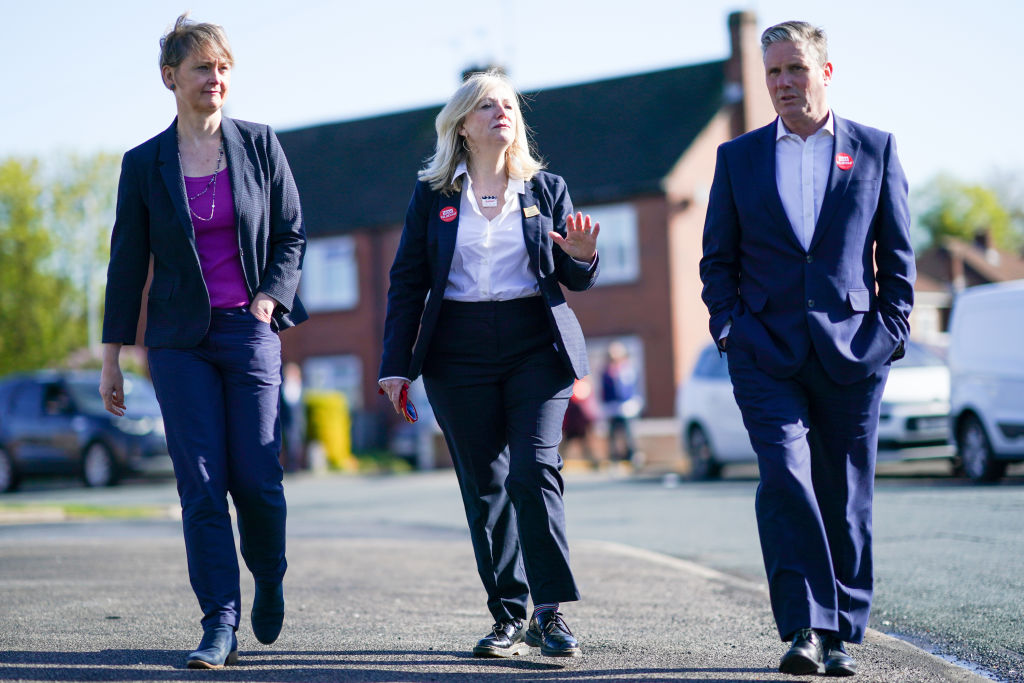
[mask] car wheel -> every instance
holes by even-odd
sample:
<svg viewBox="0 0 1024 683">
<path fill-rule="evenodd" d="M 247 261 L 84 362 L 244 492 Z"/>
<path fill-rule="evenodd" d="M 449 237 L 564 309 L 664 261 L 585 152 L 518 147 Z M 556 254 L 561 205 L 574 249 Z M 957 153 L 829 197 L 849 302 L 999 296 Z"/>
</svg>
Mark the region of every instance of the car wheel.
<svg viewBox="0 0 1024 683">
<path fill-rule="evenodd" d="M 6 450 L 0 448 L 0 493 L 16 490 L 21 480 L 20 479 L 12 458 Z"/>
<path fill-rule="evenodd" d="M 117 483 L 119 476 L 117 465 L 110 450 L 103 443 L 95 442 L 88 446 L 83 456 L 82 463 L 82 476 L 86 485 L 90 487 L 100 487 L 111 486 Z"/>
<path fill-rule="evenodd" d="M 958 454 L 963 472 L 972 480 L 976 482 L 995 482 L 1005 474 L 1007 463 L 995 459 L 991 446 L 983 425 L 975 415 L 966 415 L 960 424 L 957 435 Z"/>
<path fill-rule="evenodd" d="M 705 480 L 718 478 L 721 473 L 722 465 L 716 461 L 709 439 L 702 427 L 695 425 L 688 432 L 686 443 L 691 465 L 690 472 L 690 478 L 694 480 Z"/>
</svg>

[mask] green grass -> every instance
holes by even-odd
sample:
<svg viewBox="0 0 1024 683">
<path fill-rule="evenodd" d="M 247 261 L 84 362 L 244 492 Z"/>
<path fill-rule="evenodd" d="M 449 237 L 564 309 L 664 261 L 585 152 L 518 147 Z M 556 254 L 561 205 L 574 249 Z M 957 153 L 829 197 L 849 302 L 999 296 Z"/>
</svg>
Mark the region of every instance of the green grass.
<svg viewBox="0 0 1024 683">
<path fill-rule="evenodd" d="M 7 518 L 11 521 L 15 521 L 19 518 L 29 518 L 36 516 L 51 519 L 56 516 L 69 520 L 111 519 L 165 519 L 169 517 L 169 507 L 156 505 L 130 506 L 74 504 L 0 503 L 0 520 Z"/>
</svg>

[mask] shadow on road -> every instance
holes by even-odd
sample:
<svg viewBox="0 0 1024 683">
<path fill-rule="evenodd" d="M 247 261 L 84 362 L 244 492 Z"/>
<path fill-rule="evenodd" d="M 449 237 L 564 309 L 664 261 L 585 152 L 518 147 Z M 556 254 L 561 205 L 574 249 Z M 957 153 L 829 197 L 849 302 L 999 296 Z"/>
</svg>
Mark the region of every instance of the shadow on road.
<svg viewBox="0 0 1024 683">
<path fill-rule="evenodd" d="M 736 683 L 752 680 L 748 674 L 768 673 L 756 668 L 638 668 L 632 667 L 580 670 L 573 666 L 575 661 L 560 663 L 530 659 L 478 659 L 465 652 L 428 650 L 392 651 L 298 651 L 262 652 L 251 658 L 240 649 L 240 665 L 214 673 L 218 680 L 271 682 L 348 681 L 384 682 L 407 681 L 478 681 L 492 678 L 504 681 L 533 680 L 555 681 L 584 680 L 592 681 L 615 680 L 641 675 L 645 681 L 695 682 L 712 680 Z M 13 666 L 0 666 L 0 676 L 7 680 L 104 681 L 157 681 L 208 678 L 212 673 L 184 669 L 184 652 L 177 650 L 122 649 L 90 652 L 49 652 L 17 651 L 0 653 L 0 664 Z M 721 678 L 722 674 L 748 675 L 742 678 Z M 412 671 L 408 668 L 438 667 L 433 669 Z M 467 670 L 463 672 L 450 670 L 463 665 Z"/>
</svg>

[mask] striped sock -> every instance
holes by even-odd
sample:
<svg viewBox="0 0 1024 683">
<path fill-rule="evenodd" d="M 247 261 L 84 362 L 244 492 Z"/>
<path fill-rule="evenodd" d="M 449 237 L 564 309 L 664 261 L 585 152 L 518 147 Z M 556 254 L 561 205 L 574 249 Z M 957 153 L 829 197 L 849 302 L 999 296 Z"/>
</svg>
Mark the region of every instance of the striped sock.
<svg viewBox="0 0 1024 683">
<path fill-rule="evenodd" d="M 554 602 L 556 603 L 547 603 L 535 604 L 533 614 L 534 617 L 536 617 L 542 612 L 548 611 L 557 612 L 560 603 Z"/>
</svg>

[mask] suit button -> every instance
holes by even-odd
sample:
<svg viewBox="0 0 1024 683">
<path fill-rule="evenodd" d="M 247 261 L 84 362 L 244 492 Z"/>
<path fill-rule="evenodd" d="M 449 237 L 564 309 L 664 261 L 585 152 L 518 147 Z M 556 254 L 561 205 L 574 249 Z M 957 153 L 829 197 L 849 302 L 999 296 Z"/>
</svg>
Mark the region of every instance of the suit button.
<svg viewBox="0 0 1024 683">
<path fill-rule="evenodd" d="M 815 300 L 811 299 L 808 299 L 807 304 L 808 308 L 812 308 L 813 309 L 815 305 Z"/>
<path fill-rule="evenodd" d="M 813 263 L 814 259 L 813 255 L 808 254 L 806 257 L 806 261 L 808 264 Z"/>
</svg>

